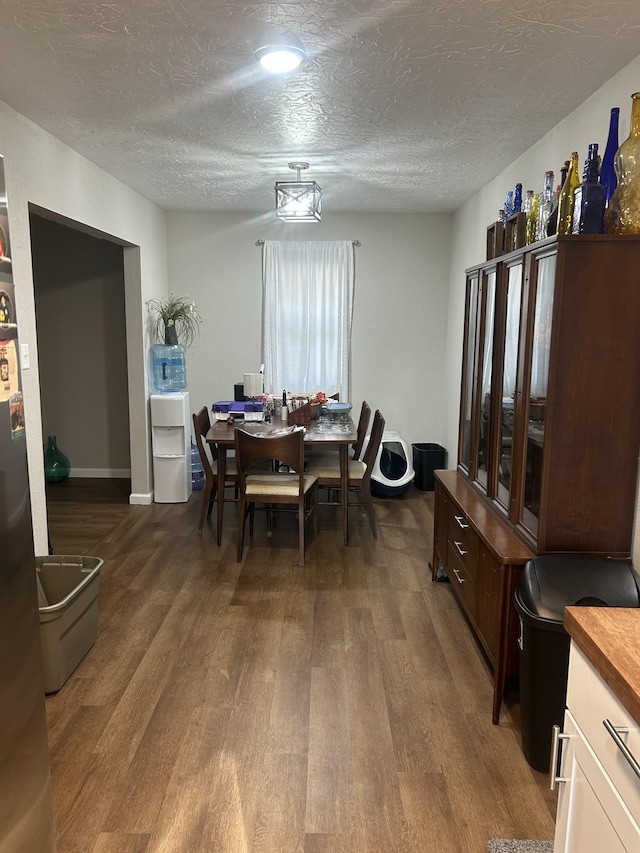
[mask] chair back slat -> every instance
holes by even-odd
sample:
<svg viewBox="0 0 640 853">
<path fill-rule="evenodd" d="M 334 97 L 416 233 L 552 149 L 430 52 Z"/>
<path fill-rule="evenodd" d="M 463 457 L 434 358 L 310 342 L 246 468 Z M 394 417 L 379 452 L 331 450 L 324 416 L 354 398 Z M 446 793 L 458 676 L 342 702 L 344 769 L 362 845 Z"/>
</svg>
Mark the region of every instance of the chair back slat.
<svg viewBox="0 0 640 853">
<path fill-rule="evenodd" d="M 360 457 L 370 421 L 371 409 L 367 402 L 363 400 L 357 427 L 357 438 L 353 448 L 353 458 L 357 460 Z"/>
<path fill-rule="evenodd" d="M 366 467 L 366 471 L 363 477 L 363 481 L 370 481 L 372 472 L 381 442 L 385 424 L 385 420 L 379 409 L 375 411 L 372 429 L 367 446 L 364 453 L 363 460 Z"/>
<path fill-rule="evenodd" d="M 193 424 L 196 444 L 205 473 L 206 479 L 215 477 L 207 452 L 205 448 L 203 439 L 206 435 L 210 427 L 210 421 L 207 407 L 205 406 L 197 413 L 193 413 Z"/>
</svg>

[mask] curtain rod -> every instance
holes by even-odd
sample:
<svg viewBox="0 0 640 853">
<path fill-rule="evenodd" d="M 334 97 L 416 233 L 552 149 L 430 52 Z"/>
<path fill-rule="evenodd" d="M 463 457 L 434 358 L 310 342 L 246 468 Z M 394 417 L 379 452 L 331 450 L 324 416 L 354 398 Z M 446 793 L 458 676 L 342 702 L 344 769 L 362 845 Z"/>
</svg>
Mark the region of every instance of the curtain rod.
<svg viewBox="0 0 640 853">
<path fill-rule="evenodd" d="M 256 246 L 260 246 L 264 245 L 265 241 L 264 239 L 258 239 L 255 244 Z M 360 247 L 361 245 L 360 241 L 358 240 L 354 240 L 352 241 L 351 241 L 355 247 Z"/>
</svg>

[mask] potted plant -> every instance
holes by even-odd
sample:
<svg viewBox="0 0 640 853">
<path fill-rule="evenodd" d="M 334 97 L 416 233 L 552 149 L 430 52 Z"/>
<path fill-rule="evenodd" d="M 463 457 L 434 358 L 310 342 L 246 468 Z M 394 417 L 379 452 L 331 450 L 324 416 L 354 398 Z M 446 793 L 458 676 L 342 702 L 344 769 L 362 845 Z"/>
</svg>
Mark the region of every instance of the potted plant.
<svg viewBox="0 0 640 853">
<path fill-rule="evenodd" d="M 188 297 L 180 297 L 171 292 L 168 298 L 155 298 L 148 301 L 149 329 L 151 338 L 156 341 L 152 346 L 152 371 L 153 383 L 156 390 L 162 392 L 181 391 L 186 388 L 186 371 L 185 348 L 192 344 L 199 330 L 200 323 L 204 321 L 198 312 L 194 301 Z"/>
<path fill-rule="evenodd" d="M 168 298 L 154 298 L 147 302 L 149 314 L 151 336 L 157 344 L 174 345 L 181 344 L 187 348 L 192 344 L 199 330 L 199 326 L 203 319 L 199 314 L 195 302 L 189 297 L 176 296 L 172 291 Z"/>
</svg>

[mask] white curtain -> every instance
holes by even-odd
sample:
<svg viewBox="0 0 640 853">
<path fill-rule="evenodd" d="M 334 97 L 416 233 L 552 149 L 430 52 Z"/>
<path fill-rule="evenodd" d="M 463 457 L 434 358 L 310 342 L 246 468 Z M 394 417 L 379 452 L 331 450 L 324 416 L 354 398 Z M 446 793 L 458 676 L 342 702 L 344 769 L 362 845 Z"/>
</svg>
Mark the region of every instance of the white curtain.
<svg viewBox="0 0 640 853">
<path fill-rule="evenodd" d="M 265 367 L 265 391 L 280 394 L 285 389 L 290 392 L 308 394 L 321 390 L 330 395 L 339 393 L 341 401 L 349 401 L 349 365 L 355 270 L 353 241 L 265 241 L 263 248 L 263 360 Z"/>
</svg>

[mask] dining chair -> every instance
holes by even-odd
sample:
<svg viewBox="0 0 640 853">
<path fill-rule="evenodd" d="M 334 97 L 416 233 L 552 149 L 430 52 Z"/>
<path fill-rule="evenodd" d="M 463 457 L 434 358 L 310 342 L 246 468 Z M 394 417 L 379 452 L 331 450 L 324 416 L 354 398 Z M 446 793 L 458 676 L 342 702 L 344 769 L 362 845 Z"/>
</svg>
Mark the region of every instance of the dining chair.
<svg viewBox="0 0 640 853">
<path fill-rule="evenodd" d="M 380 411 L 375 411 L 371 433 L 362 460 L 354 459 L 349 459 L 348 482 L 348 491 L 357 494 L 359 502 L 366 510 L 374 539 L 378 539 L 374 507 L 370 488 L 371 476 L 383 435 L 385 424 L 385 420 Z M 317 477 L 319 487 L 328 489 L 332 491 L 339 491 L 341 483 L 339 461 L 334 459 L 324 456 L 315 460 L 309 460 L 307 472 Z M 336 501 L 330 500 L 321 504 L 336 504 Z"/>
<path fill-rule="evenodd" d="M 271 534 L 271 516 L 273 511 L 292 511 L 298 514 L 300 566 L 304 565 L 306 521 L 313 515 L 314 535 L 317 536 L 317 477 L 304 471 L 304 427 L 291 427 L 286 432 L 273 435 L 256 435 L 241 428 L 235 429 L 235 446 L 240 502 L 237 559 L 239 563 L 242 559 L 246 519 L 250 517 L 250 535 L 253 536 L 254 513 L 256 504 L 265 504 L 268 534 Z M 266 472 L 263 466 L 266 461 L 274 469 Z"/>
<path fill-rule="evenodd" d="M 357 437 L 356 441 L 349 451 L 351 459 L 359 459 L 361 454 L 370 421 L 371 409 L 367 402 L 363 401 L 359 417 L 357 428 Z M 307 450 L 305 446 L 305 458 L 307 465 L 313 460 L 316 464 L 321 460 L 330 462 L 335 460 L 335 452 L 320 449 L 316 447 L 311 447 Z"/>
<path fill-rule="evenodd" d="M 192 415 L 196 443 L 205 474 L 205 480 L 198 529 L 198 534 L 202 533 L 205 519 L 210 517 L 216 497 L 220 500 L 225 501 L 225 488 L 234 488 L 235 492 L 233 500 L 237 501 L 238 479 L 237 467 L 234 460 L 227 458 L 225 477 L 225 483 L 219 487 L 217 474 L 214 465 L 217 453 L 215 446 L 211 445 L 211 462 L 205 447 L 205 437 L 211 425 L 207 406 L 201 408 L 199 412 Z"/>
</svg>

